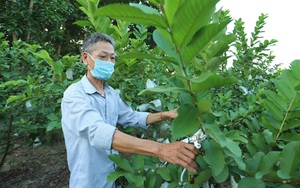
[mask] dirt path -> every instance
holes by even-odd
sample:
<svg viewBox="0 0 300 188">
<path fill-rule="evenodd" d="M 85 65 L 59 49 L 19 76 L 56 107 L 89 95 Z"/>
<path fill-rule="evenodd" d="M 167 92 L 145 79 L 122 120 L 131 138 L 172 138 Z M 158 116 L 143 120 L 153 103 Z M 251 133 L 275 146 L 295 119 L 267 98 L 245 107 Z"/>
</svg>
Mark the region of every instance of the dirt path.
<svg viewBox="0 0 300 188">
<path fill-rule="evenodd" d="M 33 147 L 24 146 L 18 149 L 7 156 L 5 165 L 2 168 L 0 172 L 0 188 L 43 188 L 47 187 L 67 188 L 69 179 L 69 173 L 67 165 L 66 156 L 65 145 L 62 143 L 51 146 L 47 146 L 43 145 L 35 149 L 31 148 Z"/>
</svg>

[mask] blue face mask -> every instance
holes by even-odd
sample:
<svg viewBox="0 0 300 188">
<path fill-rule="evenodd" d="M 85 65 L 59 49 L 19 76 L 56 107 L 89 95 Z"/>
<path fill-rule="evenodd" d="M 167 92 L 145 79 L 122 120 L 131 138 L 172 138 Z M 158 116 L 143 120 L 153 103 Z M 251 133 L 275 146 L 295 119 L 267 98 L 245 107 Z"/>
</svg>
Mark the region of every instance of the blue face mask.
<svg viewBox="0 0 300 188">
<path fill-rule="evenodd" d="M 110 78 L 114 71 L 114 63 L 97 59 L 95 60 L 89 53 L 89 56 L 93 59 L 95 63 L 94 65 L 94 69 L 89 72 L 93 75 L 92 76 L 100 80 L 106 80 Z"/>
</svg>

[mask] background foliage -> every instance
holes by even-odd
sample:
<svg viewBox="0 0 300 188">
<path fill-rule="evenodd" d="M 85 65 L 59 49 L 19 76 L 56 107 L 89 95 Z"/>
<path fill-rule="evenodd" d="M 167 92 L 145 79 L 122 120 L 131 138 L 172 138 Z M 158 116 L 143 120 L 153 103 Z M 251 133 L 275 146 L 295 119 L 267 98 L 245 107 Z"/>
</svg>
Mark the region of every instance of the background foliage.
<svg viewBox="0 0 300 188">
<path fill-rule="evenodd" d="M 32 6 L 26 1 L 4 1 L 1 8 L 5 14 L 1 14 L 0 79 L 1 116 L 0 129 L 2 162 L 9 151 L 29 139 L 31 144 L 36 136 L 51 143 L 62 138 L 60 120 L 60 102 L 63 92 L 67 86 L 81 78 L 86 70 L 80 62 L 79 55 L 79 46 L 84 35 L 95 31 L 110 34 L 116 39 L 116 52 L 118 56 L 115 73 L 108 83 L 118 90 L 122 98 L 135 109 L 153 111 L 167 110 L 179 106 L 179 116 L 174 122 L 164 122 L 145 131 L 124 129 L 127 133 L 161 142 L 179 140 L 193 134 L 197 129 L 202 129 L 209 136 L 202 144 L 198 158 L 199 170 L 196 174 L 185 173 L 181 178 L 183 169 L 175 165 L 165 163 L 156 158 L 137 155 L 133 155 L 128 160 L 120 156 L 110 155 L 110 159 L 118 164 L 119 169 L 108 177 L 109 182 L 119 179 L 129 187 L 209 187 L 227 182 L 232 179 L 241 187 L 249 187 L 250 184 L 256 187 L 296 187 L 300 185 L 300 159 L 299 116 L 300 104 L 299 89 L 300 61 L 296 59 L 288 70 L 282 70 L 277 66 L 270 66 L 274 57 L 269 47 L 277 43 L 275 39 L 267 40 L 260 37 L 268 15 L 261 14 L 250 37 L 246 35 L 241 18 L 235 21 L 235 29 L 229 33 L 226 28 L 230 21 L 229 10 L 215 10 L 216 0 L 186 1 L 152 0 L 143 4 L 129 4 L 125 1 L 120 5 L 107 5 L 114 2 L 93 0 L 61 1 L 49 1 L 45 5 L 35 1 Z M 65 6 L 52 6 L 61 2 Z"/>
</svg>

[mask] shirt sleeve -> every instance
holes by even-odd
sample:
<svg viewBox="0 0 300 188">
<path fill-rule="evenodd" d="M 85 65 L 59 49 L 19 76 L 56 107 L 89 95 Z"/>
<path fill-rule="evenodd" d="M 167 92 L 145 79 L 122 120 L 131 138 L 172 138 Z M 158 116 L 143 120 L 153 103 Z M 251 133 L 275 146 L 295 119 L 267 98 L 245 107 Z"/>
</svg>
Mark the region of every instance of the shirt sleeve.
<svg viewBox="0 0 300 188">
<path fill-rule="evenodd" d="M 125 126 L 123 127 L 129 126 L 138 127 L 146 129 L 147 127 L 147 122 L 146 124 L 147 118 L 150 113 L 146 112 L 143 112 L 133 111 L 132 108 L 125 103 L 123 101 L 118 94 L 118 104 L 119 108 L 118 115 L 118 124 Z"/>
<path fill-rule="evenodd" d="M 69 93 L 63 97 L 61 105 L 62 113 L 62 125 L 64 130 L 66 130 L 64 134 L 75 134 L 76 136 L 84 138 L 88 140 L 90 144 L 100 150 L 107 150 L 111 149 L 112 142 L 114 133 L 116 129 L 114 126 L 104 123 L 103 119 L 98 111 L 91 106 L 86 98 L 79 92 L 73 91 L 73 93 Z"/>
</svg>

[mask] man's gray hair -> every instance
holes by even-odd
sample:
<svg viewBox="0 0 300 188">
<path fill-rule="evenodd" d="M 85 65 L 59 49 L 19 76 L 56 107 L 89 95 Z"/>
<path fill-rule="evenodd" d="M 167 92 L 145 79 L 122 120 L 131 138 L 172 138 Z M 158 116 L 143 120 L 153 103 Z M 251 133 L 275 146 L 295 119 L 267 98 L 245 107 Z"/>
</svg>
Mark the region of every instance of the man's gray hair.
<svg viewBox="0 0 300 188">
<path fill-rule="evenodd" d="M 92 53 L 92 52 L 94 49 L 94 44 L 95 44 L 100 41 L 104 41 L 108 42 L 114 46 L 115 44 L 115 40 L 111 37 L 108 35 L 101 33 L 94 33 L 90 35 L 84 40 L 82 47 L 82 52 L 85 52 Z"/>
</svg>

